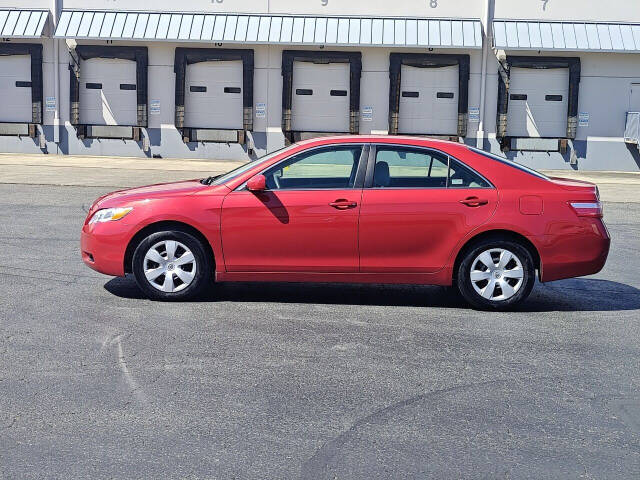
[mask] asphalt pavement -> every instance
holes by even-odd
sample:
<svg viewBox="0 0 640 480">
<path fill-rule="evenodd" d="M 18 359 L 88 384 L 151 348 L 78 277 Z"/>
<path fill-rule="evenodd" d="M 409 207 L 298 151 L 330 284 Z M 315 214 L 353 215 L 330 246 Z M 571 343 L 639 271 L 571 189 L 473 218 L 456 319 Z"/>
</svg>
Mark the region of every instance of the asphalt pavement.
<svg viewBox="0 0 640 480">
<path fill-rule="evenodd" d="M 144 479 L 420 479 L 487 478 L 638 479 L 640 473 L 640 202 L 605 202 L 605 220 L 614 239 L 607 267 L 597 276 L 536 285 L 531 298 L 514 313 L 492 313 L 471 311 L 452 291 L 438 287 L 361 285 L 243 284 L 220 285 L 203 300 L 179 304 L 154 303 L 143 298 L 131 278 L 113 279 L 87 269 L 80 260 L 78 239 L 86 205 L 111 187 L 0 184 L 0 478 L 15 479 Z"/>
</svg>

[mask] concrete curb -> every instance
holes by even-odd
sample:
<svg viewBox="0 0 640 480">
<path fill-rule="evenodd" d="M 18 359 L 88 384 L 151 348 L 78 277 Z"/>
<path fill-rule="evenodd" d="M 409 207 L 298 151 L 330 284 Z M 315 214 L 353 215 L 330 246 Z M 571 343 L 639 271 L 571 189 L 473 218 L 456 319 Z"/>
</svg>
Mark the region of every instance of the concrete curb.
<svg viewBox="0 0 640 480">
<path fill-rule="evenodd" d="M 225 173 L 239 166 L 242 162 L 186 159 L 153 159 L 118 157 L 97 157 L 81 156 L 0 154 L 0 184 L 14 184 L 95 187 L 110 189 L 115 189 L 198 178 Z M 545 175 L 562 177 L 593 182 L 599 186 L 602 200 L 606 202 L 640 203 L 640 172 L 590 171 L 544 170 Z"/>
</svg>

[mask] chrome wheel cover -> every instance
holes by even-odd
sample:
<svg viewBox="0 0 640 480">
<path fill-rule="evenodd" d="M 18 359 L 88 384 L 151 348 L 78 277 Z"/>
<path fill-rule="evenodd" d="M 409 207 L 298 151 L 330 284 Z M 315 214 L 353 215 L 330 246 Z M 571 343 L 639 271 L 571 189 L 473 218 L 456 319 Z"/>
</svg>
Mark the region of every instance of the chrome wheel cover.
<svg viewBox="0 0 640 480">
<path fill-rule="evenodd" d="M 479 295 L 488 300 L 493 301 L 504 301 L 509 299 L 515 295 L 520 289 L 524 282 L 524 272 L 522 263 L 518 257 L 512 252 L 508 250 L 500 248 L 494 248 L 483 251 L 471 262 L 470 279 L 474 289 Z"/>
<path fill-rule="evenodd" d="M 193 254 L 186 245 L 174 240 L 164 240 L 153 245 L 146 253 L 143 262 L 143 270 L 146 278 L 150 285 L 163 292 L 172 293 L 178 292 L 185 289 L 193 282 L 196 272 L 196 262 Z"/>
</svg>

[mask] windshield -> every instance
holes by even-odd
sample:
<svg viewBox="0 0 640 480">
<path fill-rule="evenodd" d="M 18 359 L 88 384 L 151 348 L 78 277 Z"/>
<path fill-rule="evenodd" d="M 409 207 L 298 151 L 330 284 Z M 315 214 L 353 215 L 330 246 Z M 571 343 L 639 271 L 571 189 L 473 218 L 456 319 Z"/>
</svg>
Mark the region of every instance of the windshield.
<svg viewBox="0 0 640 480">
<path fill-rule="evenodd" d="M 535 170 L 520 164 L 508 159 L 508 158 L 497 155 L 472 147 L 467 147 L 473 152 L 488 158 L 495 160 L 513 167 L 537 177 L 546 180 L 550 180 L 547 176 Z"/>
<path fill-rule="evenodd" d="M 294 146 L 285 147 L 274 152 L 268 154 L 258 159 L 245 164 L 235 169 L 230 171 L 225 174 L 218 176 L 212 181 L 211 185 L 220 185 L 229 181 L 248 171 L 257 166 L 270 160 L 284 151 L 293 147 Z"/>
</svg>

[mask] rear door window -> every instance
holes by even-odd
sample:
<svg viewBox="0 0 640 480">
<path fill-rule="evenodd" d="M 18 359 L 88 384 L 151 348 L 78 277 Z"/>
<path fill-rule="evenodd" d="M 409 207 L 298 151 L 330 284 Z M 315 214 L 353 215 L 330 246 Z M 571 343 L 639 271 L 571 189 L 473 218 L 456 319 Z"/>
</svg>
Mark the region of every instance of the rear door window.
<svg viewBox="0 0 640 480">
<path fill-rule="evenodd" d="M 450 157 L 449 170 L 449 188 L 490 188 L 491 186 L 487 181 L 468 167 L 460 162 Z"/>
<path fill-rule="evenodd" d="M 491 188 L 491 184 L 485 179 L 466 165 L 444 153 L 426 149 L 398 146 L 392 146 L 378 145 L 376 149 L 375 167 L 373 175 L 372 188 Z"/>
<path fill-rule="evenodd" d="M 438 152 L 394 146 L 377 146 L 376 157 L 373 179 L 373 188 L 446 188 L 448 175 L 448 157 Z"/>
</svg>

